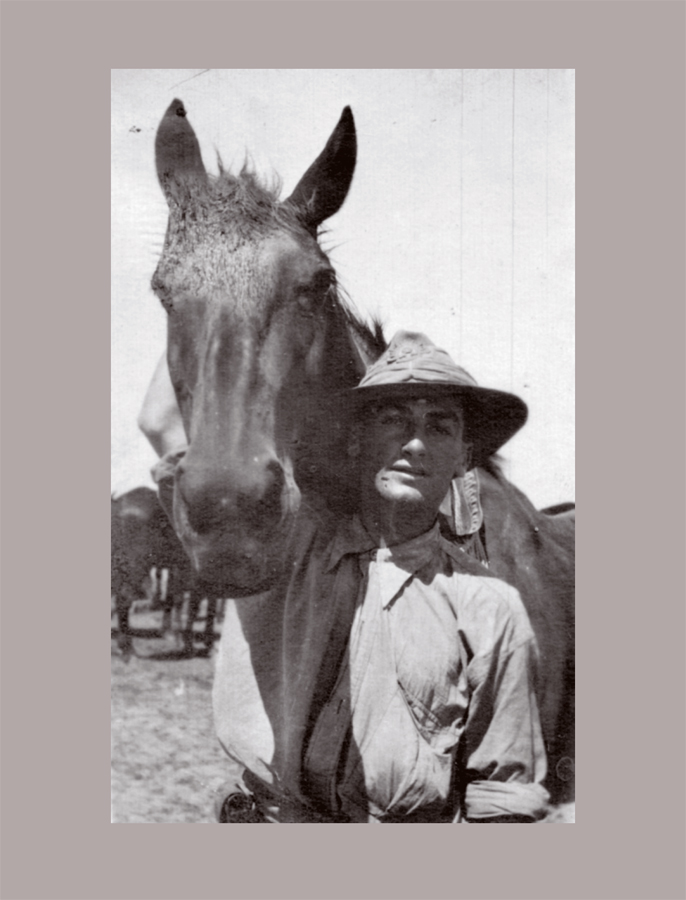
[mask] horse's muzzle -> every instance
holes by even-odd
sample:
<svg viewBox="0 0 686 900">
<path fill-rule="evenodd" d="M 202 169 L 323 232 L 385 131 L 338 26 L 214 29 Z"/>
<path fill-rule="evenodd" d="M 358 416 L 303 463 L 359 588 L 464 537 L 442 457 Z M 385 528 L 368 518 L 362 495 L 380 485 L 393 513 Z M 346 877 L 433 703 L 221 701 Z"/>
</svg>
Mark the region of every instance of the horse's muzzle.
<svg viewBox="0 0 686 900">
<path fill-rule="evenodd" d="M 269 460 L 263 467 L 254 467 L 246 473 L 233 467 L 224 471 L 208 473 L 202 466 L 190 467 L 184 460 L 179 464 L 176 475 L 177 492 L 185 509 L 188 525 L 197 535 L 205 535 L 224 530 L 249 534 L 267 534 L 277 527 L 284 511 L 283 505 L 288 502 L 283 495 L 286 481 L 282 467 L 277 460 Z"/>
<path fill-rule="evenodd" d="M 174 520 L 175 528 L 197 572 L 225 596 L 238 597 L 263 591 L 272 585 L 280 570 L 286 540 L 296 504 L 291 496 L 290 483 L 279 463 L 270 463 L 270 477 L 267 490 L 261 495 L 242 492 L 237 495 L 229 494 L 224 486 L 205 485 L 202 490 L 188 491 L 188 469 L 181 466 L 177 469 L 174 496 Z"/>
</svg>

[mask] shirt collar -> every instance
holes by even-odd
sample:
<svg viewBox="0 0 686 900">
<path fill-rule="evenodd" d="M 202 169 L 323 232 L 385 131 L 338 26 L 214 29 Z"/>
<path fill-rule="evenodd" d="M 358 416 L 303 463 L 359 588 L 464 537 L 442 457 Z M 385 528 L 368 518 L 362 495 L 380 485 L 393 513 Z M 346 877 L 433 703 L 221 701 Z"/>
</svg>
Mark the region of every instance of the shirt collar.
<svg viewBox="0 0 686 900">
<path fill-rule="evenodd" d="M 449 491 L 441 505 L 439 512 L 444 515 L 447 523 L 452 533 L 461 536 L 471 535 L 479 531 L 483 522 L 483 513 L 480 501 L 480 488 L 478 476 L 476 470 L 470 470 L 462 477 L 456 477 L 452 480 Z"/>
<path fill-rule="evenodd" d="M 354 515 L 341 521 L 337 528 L 330 546 L 328 560 L 326 566 L 327 572 L 334 568 L 344 556 L 351 554 L 357 555 L 375 550 L 377 545 L 364 527 L 358 516 Z"/>
<path fill-rule="evenodd" d="M 351 554 L 358 555 L 366 553 L 373 553 L 373 558 L 380 562 L 389 562 L 399 569 L 403 570 L 408 574 L 413 574 L 430 560 L 439 544 L 440 531 L 438 521 L 426 532 L 405 542 L 391 547 L 379 548 L 362 524 L 359 516 L 355 515 L 341 522 L 331 543 L 326 567 L 328 571 L 334 568 L 344 556 Z"/>
</svg>

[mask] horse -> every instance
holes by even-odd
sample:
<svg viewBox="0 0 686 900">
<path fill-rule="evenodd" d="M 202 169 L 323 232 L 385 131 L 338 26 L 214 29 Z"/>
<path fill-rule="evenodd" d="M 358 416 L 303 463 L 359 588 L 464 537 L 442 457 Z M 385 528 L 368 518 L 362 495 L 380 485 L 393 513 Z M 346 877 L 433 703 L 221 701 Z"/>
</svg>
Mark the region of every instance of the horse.
<svg viewBox="0 0 686 900">
<path fill-rule="evenodd" d="M 206 173 L 198 142 L 182 102 L 176 98 L 166 111 L 156 134 L 156 171 L 170 211 L 164 245 L 151 285 L 168 314 L 167 361 L 188 441 L 187 451 L 177 454 L 173 477 L 159 483 L 160 492 L 195 568 L 234 599 L 267 590 L 278 572 L 284 546 L 303 496 L 320 495 L 331 509 L 343 513 L 355 508 L 354 481 L 345 449 L 347 436 L 344 416 L 337 416 L 336 398 L 359 382 L 366 369 L 387 347 L 379 322 L 365 323 L 338 285 L 335 270 L 320 241 L 320 226 L 341 207 L 349 190 L 356 161 L 357 144 L 353 114 L 346 106 L 326 145 L 286 200 L 278 200 L 278 188 L 266 187 L 246 164 L 236 176 L 225 170 L 220 159 L 218 176 Z M 487 459 L 477 468 L 484 518 L 482 534 L 491 572 L 519 589 L 538 641 L 541 674 L 536 688 L 549 761 L 548 787 L 554 800 L 568 799 L 573 765 L 574 557 L 574 516 L 540 512 L 504 477 L 495 459 Z"/>
<path fill-rule="evenodd" d="M 117 616 L 117 644 L 124 658 L 128 660 L 133 652 L 132 637 L 136 634 L 129 626 L 129 615 L 133 602 L 147 597 L 150 571 L 157 567 L 158 576 L 164 568 L 168 571 L 165 597 L 156 587 L 155 594 L 163 610 L 162 633 L 171 632 L 173 611 L 181 612 L 185 595 L 189 595 L 186 626 L 182 631 L 185 655 L 192 655 L 194 636 L 193 625 L 197 617 L 201 602 L 206 593 L 154 491 L 146 487 L 137 487 L 111 500 L 111 592 L 114 597 Z M 217 598 L 215 591 L 209 591 L 206 624 L 202 639 L 207 651 L 212 647 Z"/>
</svg>

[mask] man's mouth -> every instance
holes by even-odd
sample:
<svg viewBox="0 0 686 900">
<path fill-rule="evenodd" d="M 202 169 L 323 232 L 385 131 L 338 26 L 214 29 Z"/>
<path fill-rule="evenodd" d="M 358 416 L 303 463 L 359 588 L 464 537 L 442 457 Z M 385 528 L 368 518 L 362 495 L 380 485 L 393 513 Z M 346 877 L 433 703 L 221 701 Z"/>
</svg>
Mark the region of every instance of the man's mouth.
<svg viewBox="0 0 686 900">
<path fill-rule="evenodd" d="M 423 468 L 417 468 L 399 463 L 390 467 L 392 471 L 418 478 L 425 477 L 426 473 Z"/>
</svg>

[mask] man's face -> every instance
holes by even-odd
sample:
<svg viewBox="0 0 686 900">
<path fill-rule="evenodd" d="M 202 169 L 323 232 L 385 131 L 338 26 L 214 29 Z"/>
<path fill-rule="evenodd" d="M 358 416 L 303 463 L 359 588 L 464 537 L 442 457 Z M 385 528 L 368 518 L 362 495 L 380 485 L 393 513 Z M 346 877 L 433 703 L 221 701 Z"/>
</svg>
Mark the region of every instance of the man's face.
<svg viewBox="0 0 686 900">
<path fill-rule="evenodd" d="M 463 442 L 463 415 L 459 403 L 452 399 L 415 399 L 377 405 L 366 411 L 360 426 L 359 453 L 362 491 L 375 490 L 385 502 L 412 503 L 437 511 L 447 492 L 451 481 L 456 474 L 465 474 L 466 448 Z"/>
</svg>

